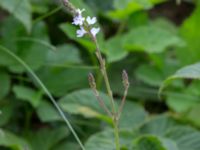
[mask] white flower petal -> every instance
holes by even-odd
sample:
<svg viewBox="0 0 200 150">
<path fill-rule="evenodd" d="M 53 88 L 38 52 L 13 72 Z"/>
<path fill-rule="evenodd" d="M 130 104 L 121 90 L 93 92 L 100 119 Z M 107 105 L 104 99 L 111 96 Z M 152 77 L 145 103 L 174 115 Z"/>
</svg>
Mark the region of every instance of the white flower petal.
<svg viewBox="0 0 200 150">
<path fill-rule="evenodd" d="M 88 31 L 84 31 L 86 30 L 82 27 L 81 26 L 79 30 L 77 30 L 76 34 L 77 32 L 77 37 L 83 37 L 87 32 Z"/>
<path fill-rule="evenodd" d="M 91 18 L 89 15 L 86 20 L 89 25 L 91 25 L 95 24 L 97 20 L 96 17 Z"/>
<path fill-rule="evenodd" d="M 77 25 L 78 25 L 82 26 L 85 20 L 85 18 L 80 15 L 78 15 L 74 17 L 73 20 L 72 24 Z"/>
<path fill-rule="evenodd" d="M 91 32 L 93 36 L 97 36 L 96 35 L 100 30 L 100 28 L 95 28 L 95 27 L 91 29 Z"/>
<path fill-rule="evenodd" d="M 73 19 L 73 20 L 72 24 L 82 26 L 85 20 L 86 19 L 82 16 L 82 12 L 86 10 L 85 9 L 79 10 L 81 9 L 78 9 L 76 10 L 77 14 Z"/>
</svg>

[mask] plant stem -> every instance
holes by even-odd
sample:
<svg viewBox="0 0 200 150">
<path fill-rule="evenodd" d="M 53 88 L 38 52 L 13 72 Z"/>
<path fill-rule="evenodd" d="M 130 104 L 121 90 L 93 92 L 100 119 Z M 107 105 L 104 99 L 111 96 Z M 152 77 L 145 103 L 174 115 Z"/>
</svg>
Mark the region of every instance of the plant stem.
<svg viewBox="0 0 200 150">
<path fill-rule="evenodd" d="M 111 115 L 113 122 L 114 132 L 115 140 L 116 150 L 120 150 L 120 141 L 119 137 L 118 120 L 118 114 L 115 106 L 115 102 L 114 101 L 112 92 L 110 84 L 107 73 L 106 68 L 105 61 L 102 56 L 98 43 L 96 37 L 92 35 L 92 34 L 89 29 L 89 32 L 92 39 L 95 44 L 96 48 L 96 54 L 100 64 L 100 69 L 104 79 L 106 86 L 106 87 L 110 101 L 112 110 L 112 117 Z"/>
<path fill-rule="evenodd" d="M 115 140 L 116 150 L 120 150 L 120 145 L 119 134 L 119 130 L 117 121 L 113 120 L 114 130 Z"/>
<path fill-rule="evenodd" d="M 96 49 L 96 54 L 100 64 L 100 69 L 104 79 L 106 85 L 107 93 L 108 91 L 108 96 L 109 96 L 112 109 L 112 112 L 114 116 L 116 112 L 116 110 L 115 105 L 112 92 L 109 81 L 107 73 L 105 64 L 105 60 L 104 60 L 100 51 L 100 50 L 96 37 L 94 36 L 90 33 L 91 36 L 94 43 L 95 43 Z"/>
</svg>

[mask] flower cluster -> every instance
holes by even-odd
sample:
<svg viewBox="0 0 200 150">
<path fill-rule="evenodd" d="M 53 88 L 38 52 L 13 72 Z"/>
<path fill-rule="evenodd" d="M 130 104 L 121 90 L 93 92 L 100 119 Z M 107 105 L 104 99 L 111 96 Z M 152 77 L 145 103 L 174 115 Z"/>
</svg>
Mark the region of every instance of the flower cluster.
<svg viewBox="0 0 200 150">
<path fill-rule="evenodd" d="M 89 29 L 91 28 L 87 29 L 85 29 L 86 27 L 84 26 L 89 26 L 94 25 L 97 21 L 96 17 L 91 17 L 89 16 L 86 18 L 82 16 L 82 12 L 85 11 L 84 9 L 80 10 L 81 9 L 77 9 L 76 12 L 76 14 L 74 18 L 73 19 L 72 25 L 73 24 L 77 26 L 80 26 L 80 30 L 79 28 L 76 33 L 77 35 L 77 37 L 83 37 L 85 34 L 90 33 L 94 36 L 96 36 L 96 35 L 100 30 L 100 28 L 91 27 L 93 28 Z"/>
</svg>

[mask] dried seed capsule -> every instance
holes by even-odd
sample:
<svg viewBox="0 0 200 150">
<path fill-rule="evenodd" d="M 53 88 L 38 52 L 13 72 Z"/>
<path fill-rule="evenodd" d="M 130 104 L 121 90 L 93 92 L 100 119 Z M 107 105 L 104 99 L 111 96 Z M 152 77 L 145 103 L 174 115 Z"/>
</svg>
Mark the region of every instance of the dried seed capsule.
<svg viewBox="0 0 200 150">
<path fill-rule="evenodd" d="M 89 73 L 88 78 L 89 83 L 90 87 L 94 90 L 96 90 L 96 84 L 95 79 L 92 73 Z"/>
<path fill-rule="evenodd" d="M 123 69 L 122 75 L 122 79 L 124 87 L 127 88 L 129 87 L 129 81 L 127 72 L 124 70 Z"/>
</svg>

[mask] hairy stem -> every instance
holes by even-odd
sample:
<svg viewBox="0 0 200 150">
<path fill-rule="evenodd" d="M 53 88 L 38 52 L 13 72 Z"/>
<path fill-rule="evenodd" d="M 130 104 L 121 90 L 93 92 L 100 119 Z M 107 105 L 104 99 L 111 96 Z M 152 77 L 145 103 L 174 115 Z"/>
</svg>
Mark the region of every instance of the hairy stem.
<svg viewBox="0 0 200 150">
<path fill-rule="evenodd" d="M 118 114 L 115 106 L 115 102 L 114 101 L 112 92 L 110 84 L 107 73 L 106 68 L 105 61 L 102 56 L 97 40 L 95 36 L 93 36 L 90 32 L 90 35 L 92 39 L 95 44 L 96 48 L 96 54 L 100 64 L 100 69 L 104 79 L 106 87 L 110 101 L 112 109 L 112 115 L 114 130 L 115 140 L 116 150 L 120 150 L 120 141 L 119 137 L 118 120 Z"/>
<path fill-rule="evenodd" d="M 108 95 L 110 99 L 110 101 L 112 108 L 112 112 L 114 116 L 116 112 L 116 110 L 115 105 L 112 92 L 109 81 L 107 73 L 105 64 L 105 60 L 104 60 L 100 51 L 100 50 L 96 37 L 91 34 L 92 39 L 95 44 L 96 48 L 96 54 L 100 64 L 100 69 L 104 79 L 106 86 L 106 90 L 107 88 Z"/>
</svg>

